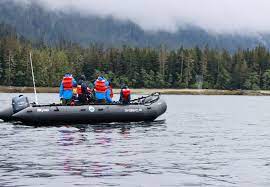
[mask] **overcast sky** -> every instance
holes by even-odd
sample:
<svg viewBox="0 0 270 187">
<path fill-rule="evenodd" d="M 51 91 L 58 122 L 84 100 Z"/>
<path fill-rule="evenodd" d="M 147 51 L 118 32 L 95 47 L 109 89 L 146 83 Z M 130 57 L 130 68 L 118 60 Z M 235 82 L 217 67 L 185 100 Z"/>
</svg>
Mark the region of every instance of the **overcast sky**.
<svg viewBox="0 0 270 187">
<path fill-rule="evenodd" d="M 130 20 L 136 23 L 146 30 L 164 30 L 172 32 L 188 24 L 196 25 L 212 32 L 223 33 L 244 33 L 242 34 L 261 32 L 270 32 L 270 0 L 34 0 L 35 2 L 39 1 L 43 6 L 52 10 L 63 10 L 67 12 L 71 10 L 80 12 L 84 15 L 112 16 L 118 19 L 126 20 Z M 32 0 L 14 0 L 21 2 L 29 2 Z"/>
</svg>

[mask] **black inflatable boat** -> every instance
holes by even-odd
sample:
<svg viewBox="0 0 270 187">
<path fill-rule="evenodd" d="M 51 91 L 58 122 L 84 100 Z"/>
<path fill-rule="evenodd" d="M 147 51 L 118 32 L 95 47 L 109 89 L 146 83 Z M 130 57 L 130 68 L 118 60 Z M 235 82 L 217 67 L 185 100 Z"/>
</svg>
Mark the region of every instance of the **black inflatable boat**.
<svg viewBox="0 0 270 187">
<path fill-rule="evenodd" d="M 79 123 L 83 124 L 92 123 L 97 123 L 124 122 L 132 122 L 149 121 L 153 121 L 165 112 L 167 108 L 165 101 L 161 99 L 159 93 L 155 93 L 145 97 L 141 97 L 133 100 L 128 105 L 124 105 L 119 103 L 107 104 L 94 104 L 75 106 L 63 106 L 59 104 L 42 105 L 38 105 L 34 103 L 30 104 L 27 97 L 21 95 L 12 99 L 12 106 L 0 112 L 0 119 L 7 121 L 13 121 L 24 122 L 32 124 L 70 124 Z"/>
</svg>

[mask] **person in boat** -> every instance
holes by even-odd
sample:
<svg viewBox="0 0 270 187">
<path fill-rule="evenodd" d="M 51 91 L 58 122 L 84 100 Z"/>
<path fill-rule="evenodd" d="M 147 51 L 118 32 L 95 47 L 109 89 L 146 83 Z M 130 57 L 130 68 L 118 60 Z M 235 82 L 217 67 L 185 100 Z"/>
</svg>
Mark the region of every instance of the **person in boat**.
<svg viewBox="0 0 270 187">
<path fill-rule="evenodd" d="M 109 82 L 108 80 L 108 84 L 106 92 L 106 97 L 105 95 L 106 99 L 105 97 L 106 100 L 106 103 L 112 103 L 113 102 L 112 97 L 113 99 L 113 92 L 111 83 L 111 79 Z"/>
<path fill-rule="evenodd" d="M 106 102 L 106 92 L 108 88 L 108 84 L 109 84 L 107 80 L 102 76 L 99 76 L 95 82 L 94 81 L 94 86 L 95 96 L 97 103 L 100 103 L 105 104 Z"/>
<path fill-rule="evenodd" d="M 70 104 L 71 105 L 73 105 L 71 106 L 75 105 L 75 101 L 79 100 L 78 99 L 77 87 L 77 83 L 72 86 L 74 86 L 73 89 L 73 93 L 72 100 Z"/>
<path fill-rule="evenodd" d="M 120 93 L 120 103 L 125 104 L 129 104 L 131 99 L 131 92 L 129 88 L 127 88 L 129 87 L 125 85 L 123 86 L 122 87 Z"/>
<path fill-rule="evenodd" d="M 86 104 L 88 103 L 89 93 L 89 89 L 86 82 L 86 77 L 83 75 L 81 75 L 78 80 L 77 86 L 77 90 L 78 98 L 80 104 Z"/>
<path fill-rule="evenodd" d="M 113 79 L 110 79 L 109 82 L 110 94 L 110 98 L 113 99 L 114 93 L 113 92 L 112 83 Z"/>
<path fill-rule="evenodd" d="M 73 85 L 76 87 L 73 87 L 73 99 L 76 100 L 77 98 L 77 94 L 78 96 L 77 91 L 77 85 Z"/>
<path fill-rule="evenodd" d="M 73 74 L 67 73 L 66 73 L 63 78 L 60 85 L 59 94 L 60 99 L 63 105 L 70 105 L 72 101 L 73 95 L 73 88 L 76 87 L 77 84 L 75 80 L 72 75 Z"/>
<path fill-rule="evenodd" d="M 91 82 L 87 82 L 87 89 L 88 103 L 95 103 L 96 102 L 95 93 L 95 88 L 93 83 Z"/>
</svg>

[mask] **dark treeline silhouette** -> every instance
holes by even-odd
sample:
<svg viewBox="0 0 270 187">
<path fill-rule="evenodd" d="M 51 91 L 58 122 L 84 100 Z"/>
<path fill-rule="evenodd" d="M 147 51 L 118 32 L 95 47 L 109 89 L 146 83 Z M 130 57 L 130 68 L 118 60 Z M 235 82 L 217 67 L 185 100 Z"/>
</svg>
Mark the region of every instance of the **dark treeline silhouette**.
<svg viewBox="0 0 270 187">
<path fill-rule="evenodd" d="M 63 41 L 56 47 L 48 47 L 41 42 L 33 44 L 27 40 L 17 35 L 16 31 L 6 25 L 0 24 L 0 84 L 10 86 L 31 86 L 31 72 L 29 60 L 29 56 L 30 50 L 33 54 L 33 62 L 37 86 L 43 86 L 47 87 L 58 86 L 63 75 L 67 72 L 73 73 L 76 78 L 83 73 L 89 81 L 93 81 L 100 72 L 107 78 L 113 78 L 114 87 L 119 87 L 123 82 L 134 88 L 197 88 L 199 80 L 203 80 L 203 88 L 226 89 L 270 89 L 270 51 L 264 47 L 260 46 L 253 49 L 239 50 L 232 54 L 225 50 L 210 49 L 206 46 L 203 48 L 181 48 L 173 50 L 168 49 L 164 46 L 157 48 L 138 48 L 127 46 L 123 46 L 120 48 L 106 48 L 101 45 L 93 44 L 86 48 L 72 43 Z"/>
</svg>

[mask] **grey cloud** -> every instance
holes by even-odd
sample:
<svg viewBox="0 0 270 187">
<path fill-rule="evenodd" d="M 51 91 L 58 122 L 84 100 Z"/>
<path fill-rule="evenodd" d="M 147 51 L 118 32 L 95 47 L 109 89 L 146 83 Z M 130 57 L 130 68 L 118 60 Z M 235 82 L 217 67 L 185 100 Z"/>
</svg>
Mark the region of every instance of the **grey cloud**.
<svg viewBox="0 0 270 187">
<path fill-rule="evenodd" d="M 71 11 L 80 12 L 83 16 L 93 15 L 102 16 L 100 17 L 112 16 L 117 19 L 126 20 L 130 20 L 136 23 L 146 30 L 161 30 L 173 32 L 182 27 L 189 25 L 194 25 L 214 33 L 243 33 L 247 34 L 254 33 L 265 33 L 270 32 L 270 24 L 269 20 L 270 14 L 270 0 L 35 0 L 49 10 L 57 11 L 61 10 L 67 12 Z M 13 0 L 25 4 L 30 3 L 34 0 Z"/>
</svg>

